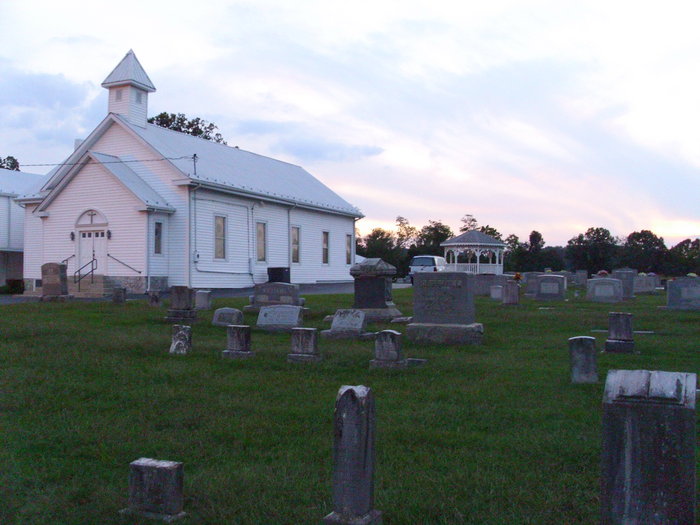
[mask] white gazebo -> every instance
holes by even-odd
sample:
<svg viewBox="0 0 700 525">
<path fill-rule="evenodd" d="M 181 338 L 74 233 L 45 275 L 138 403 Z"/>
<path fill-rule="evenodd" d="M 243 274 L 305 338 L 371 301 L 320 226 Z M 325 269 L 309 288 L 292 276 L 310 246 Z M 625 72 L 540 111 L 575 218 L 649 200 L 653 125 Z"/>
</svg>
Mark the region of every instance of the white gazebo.
<svg viewBox="0 0 700 525">
<path fill-rule="evenodd" d="M 464 271 L 485 274 L 503 274 L 503 263 L 505 244 L 495 238 L 476 230 L 472 230 L 447 240 L 442 243 L 449 270 L 454 271 Z"/>
</svg>

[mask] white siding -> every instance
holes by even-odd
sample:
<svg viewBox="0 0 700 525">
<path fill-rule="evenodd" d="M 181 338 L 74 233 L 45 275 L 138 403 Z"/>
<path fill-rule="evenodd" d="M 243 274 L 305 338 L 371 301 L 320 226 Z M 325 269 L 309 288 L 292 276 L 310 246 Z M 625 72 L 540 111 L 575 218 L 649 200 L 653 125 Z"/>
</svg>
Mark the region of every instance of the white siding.
<svg viewBox="0 0 700 525">
<path fill-rule="evenodd" d="M 148 248 L 149 252 L 150 276 L 169 276 L 169 266 L 168 262 L 171 252 L 169 244 L 168 231 L 168 215 L 163 213 L 154 213 L 150 215 L 149 222 Z M 159 221 L 162 225 L 162 233 L 161 254 L 155 254 L 155 223 Z"/>
<path fill-rule="evenodd" d="M 137 210 L 142 204 L 121 183 L 102 166 L 91 161 L 79 171 L 64 189 L 47 208 L 49 216 L 44 219 L 43 236 L 44 253 L 42 262 L 59 262 L 68 258 L 68 273 L 72 274 L 77 268 L 79 238 L 71 242 L 70 233 L 75 231 L 75 224 L 81 214 L 90 209 L 94 209 L 106 217 L 111 235 L 111 239 L 107 240 L 107 253 L 144 274 L 145 266 L 145 241 L 146 213 Z M 131 276 L 139 274 L 109 257 L 96 272 L 100 274 L 118 276 Z"/>
<path fill-rule="evenodd" d="M 148 93 L 133 86 L 122 86 L 118 87 L 110 88 L 108 106 L 109 112 L 119 114 L 123 116 L 133 124 L 145 127 L 147 118 L 147 109 Z M 117 101 L 117 93 L 121 91 L 121 100 Z M 138 93 L 141 93 L 141 103 L 137 102 Z"/>
<path fill-rule="evenodd" d="M 10 231 L 10 237 L 9 248 L 12 250 L 23 250 L 24 210 L 18 204 L 13 201 L 10 201 L 9 206 L 11 215 L 9 219 L 10 223 L 9 227 Z"/>
<path fill-rule="evenodd" d="M 173 180 L 182 179 L 183 175 L 178 171 L 167 161 L 151 161 L 160 157 L 128 131 L 116 124 L 111 126 L 92 148 L 96 151 L 129 159 L 137 159 L 147 161 L 142 163 L 130 163 L 129 167 L 140 176 L 177 211 L 169 216 L 167 228 L 167 243 L 169 252 L 168 265 L 168 285 L 188 285 L 188 255 L 189 251 L 188 220 L 188 212 L 189 208 L 187 188 L 173 185 Z"/>
<path fill-rule="evenodd" d="M 32 213 L 36 206 L 32 204 L 25 207 L 24 212 L 24 247 L 23 278 L 41 279 L 41 266 L 43 263 L 43 226 L 42 219 Z"/>
<path fill-rule="evenodd" d="M 11 198 L 7 196 L 0 196 L 0 250 L 8 249 L 10 242 L 10 234 L 11 222 L 10 211 L 11 207 L 10 200 Z"/>
</svg>

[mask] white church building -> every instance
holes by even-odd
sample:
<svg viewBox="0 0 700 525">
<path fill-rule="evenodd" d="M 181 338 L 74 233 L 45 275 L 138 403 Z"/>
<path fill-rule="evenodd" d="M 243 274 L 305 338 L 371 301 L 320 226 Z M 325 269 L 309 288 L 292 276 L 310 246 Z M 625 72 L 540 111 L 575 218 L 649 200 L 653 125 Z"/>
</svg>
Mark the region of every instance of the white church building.
<svg viewBox="0 0 700 525">
<path fill-rule="evenodd" d="M 355 222 L 363 214 L 299 166 L 147 123 L 148 96 L 156 89 L 131 50 L 101 84 L 108 90 L 108 115 L 52 174 L 38 192 L 15 199 L 25 208 L 24 267 L 25 286 L 32 291 L 40 286 L 42 263 L 65 262 L 69 281 L 102 281 L 107 285 L 126 286 L 131 293 L 165 289 L 176 284 L 199 288 L 245 288 L 268 280 L 268 268 L 289 268 L 291 282 L 302 283 L 351 280 L 349 269 L 354 262 Z"/>
</svg>

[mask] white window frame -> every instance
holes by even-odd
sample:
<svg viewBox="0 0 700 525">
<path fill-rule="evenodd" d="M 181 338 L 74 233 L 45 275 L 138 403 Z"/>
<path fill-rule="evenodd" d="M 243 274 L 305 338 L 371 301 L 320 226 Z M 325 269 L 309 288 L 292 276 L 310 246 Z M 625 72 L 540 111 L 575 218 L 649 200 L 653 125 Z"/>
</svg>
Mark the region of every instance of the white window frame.
<svg viewBox="0 0 700 525">
<path fill-rule="evenodd" d="M 255 230 L 255 247 L 256 251 L 255 253 L 256 263 L 261 264 L 266 264 L 267 262 L 268 249 L 267 244 L 268 233 L 267 222 L 265 221 L 256 221 Z M 263 259 L 260 258 L 259 227 L 261 224 L 263 228 L 263 233 L 264 237 L 262 245 L 263 253 Z"/>
<path fill-rule="evenodd" d="M 290 260 L 292 264 L 301 264 L 301 226 L 296 225 L 292 225 L 289 232 L 290 238 Z M 295 228 L 297 231 L 297 259 L 298 260 L 294 261 L 294 248 L 293 237 L 292 233 Z"/>
<path fill-rule="evenodd" d="M 224 214 L 217 214 L 219 213 L 213 215 L 213 260 L 218 261 L 228 261 L 228 215 Z M 223 241 L 223 257 L 217 257 L 217 243 L 219 239 L 217 236 L 216 228 L 217 224 L 217 218 L 221 218 L 225 221 L 223 223 L 224 229 L 222 241 Z"/>
</svg>

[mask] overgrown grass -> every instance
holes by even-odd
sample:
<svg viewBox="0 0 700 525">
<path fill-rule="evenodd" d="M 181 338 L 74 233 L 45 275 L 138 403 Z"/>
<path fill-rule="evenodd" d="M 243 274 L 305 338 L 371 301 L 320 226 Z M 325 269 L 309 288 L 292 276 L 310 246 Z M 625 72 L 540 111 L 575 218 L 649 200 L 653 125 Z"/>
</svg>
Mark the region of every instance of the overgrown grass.
<svg viewBox="0 0 700 525">
<path fill-rule="evenodd" d="M 625 305 L 592 304 L 572 297 L 565 303 L 537 303 L 525 299 L 519 307 L 506 307 L 484 298 L 477 299 L 477 320 L 485 325 L 484 345 L 463 347 L 421 346 L 404 341 L 406 356 L 429 358 L 427 366 L 403 371 L 368 370 L 374 346 L 369 342 L 319 342 L 324 361 L 317 364 L 288 364 L 289 335 L 253 332 L 254 360 L 222 361 L 226 330 L 210 325 L 212 312 L 203 312 L 193 330 L 194 352 L 186 356 L 169 356 L 170 327 L 163 322 L 164 312 L 137 300 L 121 307 L 110 303 L 22 304 L 0 307 L 0 524 L 132 524 L 135 520 L 117 514 L 126 505 L 128 463 L 141 456 L 182 461 L 185 465 L 185 506 L 189 516 L 182 523 L 292 524 L 315 523 L 332 510 L 330 489 L 333 406 L 341 384 L 371 385 L 377 404 L 377 462 L 375 499 L 388 524 L 491 524 L 596 523 L 598 516 L 601 397 L 606 370 L 616 368 L 698 372 L 699 313 L 661 310 L 662 297 L 647 296 Z M 633 312 L 636 330 L 655 330 L 655 335 L 636 335 L 637 355 L 599 354 L 599 384 L 571 386 L 569 379 L 567 337 L 594 334 L 601 348 L 606 335 L 590 331 L 607 327 L 607 312 L 612 310 Z M 352 303 L 349 295 L 307 296 L 311 312 L 304 325 L 327 329 L 322 317 Z M 395 291 L 395 300 L 404 314 L 411 314 L 411 289 Z M 215 300 L 216 306 L 242 307 L 244 299 Z M 373 325 L 372 329 L 401 328 L 396 325 Z"/>
</svg>

